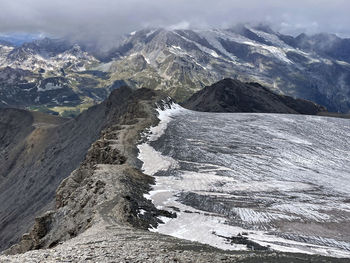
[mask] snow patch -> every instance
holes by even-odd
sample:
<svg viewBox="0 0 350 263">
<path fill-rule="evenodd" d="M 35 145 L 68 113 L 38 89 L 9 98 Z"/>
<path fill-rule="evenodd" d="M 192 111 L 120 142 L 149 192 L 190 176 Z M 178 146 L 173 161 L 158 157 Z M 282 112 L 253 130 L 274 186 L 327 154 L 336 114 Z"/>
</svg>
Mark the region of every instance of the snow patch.
<svg viewBox="0 0 350 263">
<path fill-rule="evenodd" d="M 163 156 L 160 152 L 156 151 L 153 147 L 146 143 L 143 144 L 139 145 L 138 144 L 139 154 L 139 159 L 143 161 L 143 164 L 142 169 L 144 173 L 148 175 L 152 175 L 160 171 L 164 171 L 170 168 L 174 168 L 177 166 L 177 162 L 173 159 L 171 157 Z"/>
<path fill-rule="evenodd" d="M 62 89 L 63 88 L 59 85 L 57 85 L 53 83 L 47 83 L 44 88 L 40 87 L 38 87 L 38 92 L 42 92 L 56 90 Z"/>
</svg>

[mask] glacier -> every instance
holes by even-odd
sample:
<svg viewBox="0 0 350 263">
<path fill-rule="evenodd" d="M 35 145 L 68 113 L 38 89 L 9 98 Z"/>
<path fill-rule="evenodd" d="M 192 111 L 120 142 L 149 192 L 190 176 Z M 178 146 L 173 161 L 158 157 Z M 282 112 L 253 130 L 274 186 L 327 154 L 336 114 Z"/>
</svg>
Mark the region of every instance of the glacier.
<svg viewBox="0 0 350 263">
<path fill-rule="evenodd" d="M 139 145 L 139 158 L 143 163 L 143 169 L 146 174 L 156 177 L 156 184 L 148 196 L 158 208 L 177 213 L 177 217 L 172 219 L 161 218 L 165 224 L 160 224 L 154 231 L 189 240 L 196 241 L 228 250 L 246 250 L 255 248 L 236 242 L 231 242 L 233 237 L 245 237 L 250 241 L 269 250 L 315 254 L 340 257 L 350 257 L 350 120 L 315 116 L 272 114 L 226 113 L 203 113 L 190 111 L 174 104 L 165 110 L 158 109 L 160 122 L 156 127 L 151 127 L 144 136 L 147 140 Z"/>
</svg>

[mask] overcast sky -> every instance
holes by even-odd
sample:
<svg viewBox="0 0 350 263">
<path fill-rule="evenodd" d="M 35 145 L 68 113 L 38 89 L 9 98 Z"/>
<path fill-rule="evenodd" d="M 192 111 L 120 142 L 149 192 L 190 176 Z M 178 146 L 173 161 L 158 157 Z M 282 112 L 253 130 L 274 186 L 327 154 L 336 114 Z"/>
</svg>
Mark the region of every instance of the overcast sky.
<svg viewBox="0 0 350 263">
<path fill-rule="evenodd" d="M 329 32 L 350 36 L 350 0 L 240 0 L 123 0 L 0 0 L 0 32 L 20 31 L 25 32 L 43 32 L 58 36 L 69 35 L 82 38 L 105 39 L 109 37 L 127 33 L 145 27 L 159 26 L 172 28 L 203 27 L 228 27 L 236 23 L 255 22 L 270 23 L 272 27 L 280 32 L 294 34 L 304 31 L 308 33 Z"/>
</svg>

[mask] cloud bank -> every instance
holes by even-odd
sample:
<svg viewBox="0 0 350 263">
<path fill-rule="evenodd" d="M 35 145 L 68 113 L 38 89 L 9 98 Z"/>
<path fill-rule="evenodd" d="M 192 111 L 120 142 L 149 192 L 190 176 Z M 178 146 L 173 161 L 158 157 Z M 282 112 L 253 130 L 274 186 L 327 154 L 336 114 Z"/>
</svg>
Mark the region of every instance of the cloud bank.
<svg viewBox="0 0 350 263">
<path fill-rule="evenodd" d="M 270 24 L 274 29 L 283 33 L 294 34 L 302 32 L 312 33 L 323 32 L 337 33 L 343 36 L 350 36 L 350 17 L 348 13 L 350 9 L 350 1 L 345 0 L 260 0 L 160 0 L 32 0 L 0 0 L 1 11 L 0 22 L 0 32 L 42 32 L 58 36 L 72 36 L 78 39 L 93 39 L 103 41 L 109 41 L 121 35 L 146 27 L 158 27 L 181 28 L 228 27 L 237 23 L 256 23 L 261 22 Z"/>
</svg>

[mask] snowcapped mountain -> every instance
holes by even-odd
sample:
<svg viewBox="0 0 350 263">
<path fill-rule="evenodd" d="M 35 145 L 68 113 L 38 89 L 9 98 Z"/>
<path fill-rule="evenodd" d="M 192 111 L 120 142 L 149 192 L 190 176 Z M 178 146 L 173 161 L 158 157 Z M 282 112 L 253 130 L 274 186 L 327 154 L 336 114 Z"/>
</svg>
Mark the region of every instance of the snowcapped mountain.
<svg viewBox="0 0 350 263">
<path fill-rule="evenodd" d="M 96 88 L 98 85 L 99 76 L 104 76 L 103 72 L 95 77 L 94 72 L 87 72 L 88 69 L 100 62 L 93 56 L 82 50 L 80 46 L 76 44 L 75 45 L 63 40 L 46 39 L 38 40 L 17 47 L 9 45 L 0 45 L 0 102 L 3 107 L 9 106 L 14 107 L 40 107 L 45 106 L 43 110 L 51 112 L 50 107 L 60 106 L 63 107 L 71 107 L 80 106 L 85 103 L 90 105 L 95 101 L 103 100 L 110 92 L 106 91 L 102 94 L 97 91 L 93 93 L 89 91 L 91 87 Z"/>
<path fill-rule="evenodd" d="M 134 88 L 146 87 L 164 91 L 179 101 L 183 101 L 199 90 L 225 78 L 232 78 L 247 82 L 257 82 L 276 92 L 313 101 L 327 107 L 329 111 L 350 112 L 350 41 L 330 34 L 321 34 L 313 36 L 302 34 L 296 37 L 279 34 L 265 26 L 255 26 L 241 25 L 228 29 L 186 30 L 146 29 L 127 35 L 121 43 L 102 55 L 99 51 L 86 52 L 84 48 L 62 40 L 42 39 L 16 47 L 0 43 L 0 75 L 8 66 L 22 76 L 8 81 L 2 80 L 0 84 L 0 104 L 11 106 L 44 108 L 48 111 L 57 111 L 57 107 L 69 107 L 74 110 L 81 105 L 90 105 L 107 97 L 111 90 L 126 84 Z M 24 94 L 31 94 L 24 99 Z"/>
<path fill-rule="evenodd" d="M 80 46 L 77 45 L 71 46 L 64 42 L 45 38 L 45 39 L 36 41 L 31 43 L 27 43 L 17 48 L 13 48 L 7 55 L 3 63 L 4 66 L 8 66 L 12 68 L 19 68 L 24 70 L 37 71 L 52 71 L 69 68 L 75 71 L 81 71 L 85 70 L 87 66 L 97 61 L 94 57 L 81 50 Z"/>
<path fill-rule="evenodd" d="M 40 33 L 27 33 L 21 32 L 23 33 L 17 32 L 18 33 L 13 32 L 11 33 L 0 33 L 0 43 L 3 42 L 5 42 L 13 46 L 19 46 L 25 43 L 28 43 L 37 40 L 43 39 L 44 37 L 44 35 Z"/>
<path fill-rule="evenodd" d="M 22 46 L 16 47 L 8 45 L 0 45 L 0 51 L 1 67 L 10 67 L 16 69 L 29 70 L 34 72 L 39 71 L 50 71 L 59 70 L 62 68 L 72 68 L 75 70 L 85 70 L 85 67 L 97 61 L 94 57 L 81 50 L 80 46 L 76 45 L 71 45 L 62 40 L 54 40 L 46 38 L 41 40 L 37 40 L 33 42 L 23 44 Z"/>
<path fill-rule="evenodd" d="M 333 35 L 324 34 L 311 37 L 302 34 L 296 38 L 279 34 L 266 27 L 239 26 L 226 30 L 167 30 L 163 29 L 139 31 L 129 36 L 122 45 L 109 54 L 108 61 L 109 71 L 117 78 L 127 79 L 131 83 L 135 82 L 139 85 L 151 82 L 154 86 L 153 88 L 166 90 L 176 98 L 182 100 L 197 90 L 227 77 L 239 79 L 243 81 L 255 81 L 276 91 L 297 97 L 311 100 L 326 106 L 329 110 L 347 112 L 350 108 L 349 100 L 350 82 L 350 68 L 348 50 L 350 46 L 349 41 L 340 39 Z M 335 53 L 338 46 L 342 46 L 342 51 Z M 326 39 L 320 42 L 318 38 Z M 138 65 L 136 72 L 134 65 Z"/>
</svg>

